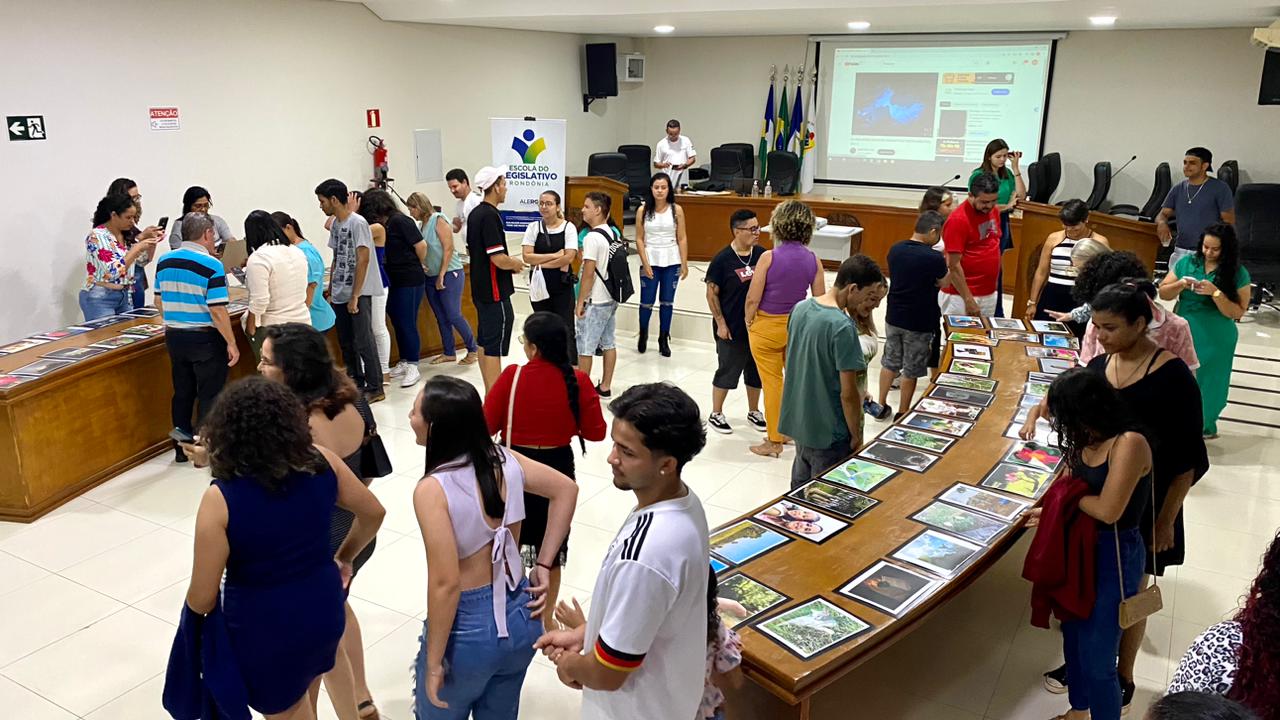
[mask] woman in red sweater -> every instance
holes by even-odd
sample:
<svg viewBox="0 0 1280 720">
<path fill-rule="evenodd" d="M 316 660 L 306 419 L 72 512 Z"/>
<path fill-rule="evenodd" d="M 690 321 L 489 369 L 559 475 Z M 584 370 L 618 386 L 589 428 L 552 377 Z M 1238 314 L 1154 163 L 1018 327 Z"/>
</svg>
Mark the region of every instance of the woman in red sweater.
<svg viewBox="0 0 1280 720">
<path fill-rule="evenodd" d="M 503 435 L 503 444 L 528 458 L 545 464 L 573 479 L 576 474 L 571 444 L 576 435 L 585 454 L 585 440 L 599 441 L 605 438 L 607 430 L 598 395 L 588 375 L 573 367 L 569 356 L 568 329 L 563 319 L 551 312 L 536 312 L 525 321 L 520 339 L 529 362 L 522 366 L 507 366 L 486 395 L 484 409 L 489 432 Z M 543 539 L 547 518 L 548 500 L 525 492 L 526 515 L 521 531 L 522 554 L 527 566 L 535 564 Z M 550 570 L 550 583 L 547 593 L 547 607 L 555 607 L 561 579 L 561 570 L 567 559 L 567 537 Z M 556 628 L 551 612 L 543 614 L 544 625 L 549 631 Z"/>
</svg>

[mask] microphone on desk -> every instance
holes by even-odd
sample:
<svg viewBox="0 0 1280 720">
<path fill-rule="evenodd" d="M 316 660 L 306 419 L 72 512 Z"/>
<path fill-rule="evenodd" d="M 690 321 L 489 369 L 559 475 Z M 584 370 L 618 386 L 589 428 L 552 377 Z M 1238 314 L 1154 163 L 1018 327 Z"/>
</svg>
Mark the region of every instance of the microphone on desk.
<svg viewBox="0 0 1280 720">
<path fill-rule="evenodd" d="M 961 174 L 957 173 L 946 181 L 944 181 L 937 186 L 941 187 L 946 188 L 948 184 L 955 181 L 960 179 L 962 177 Z"/>
<path fill-rule="evenodd" d="M 1135 160 L 1139 157 L 1135 154 L 1125 163 L 1117 170 L 1110 174 L 1112 179 L 1113 179 L 1117 176 Z"/>
</svg>

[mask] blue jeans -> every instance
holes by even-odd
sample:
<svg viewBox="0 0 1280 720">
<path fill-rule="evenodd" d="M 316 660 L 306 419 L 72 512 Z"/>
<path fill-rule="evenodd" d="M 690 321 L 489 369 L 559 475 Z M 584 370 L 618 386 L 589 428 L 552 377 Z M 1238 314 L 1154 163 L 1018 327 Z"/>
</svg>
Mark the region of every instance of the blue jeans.
<svg viewBox="0 0 1280 720">
<path fill-rule="evenodd" d="M 131 300 L 127 289 L 113 290 L 99 286 L 87 290 L 82 289 L 79 294 L 79 304 L 86 322 L 126 312 L 132 309 Z"/>
<path fill-rule="evenodd" d="M 401 360 L 416 364 L 419 360 L 421 343 L 417 322 L 418 314 L 425 290 L 425 285 L 403 287 L 392 287 L 388 289 L 387 312 L 392 324 Z"/>
<path fill-rule="evenodd" d="M 843 461 L 852 454 L 850 438 L 846 437 L 825 448 L 809 448 L 796 443 L 796 453 L 791 472 L 791 488 L 795 489 L 807 483 L 820 473 Z"/>
<path fill-rule="evenodd" d="M 527 581 L 522 581 L 517 589 L 507 593 L 506 604 L 509 638 L 499 639 L 493 615 L 493 590 L 490 586 L 462 591 L 444 657 L 445 676 L 439 696 L 450 707 L 438 708 L 429 701 L 427 694 L 427 620 L 415 665 L 414 705 L 416 719 L 424 720 L 517 720 L 522 685 L 528 668 L 535 654 L 533 643 L 542 635 L 543 625 L 539 619 L 531 617 L 526 606 L 529 599 Z"/>
<path fill-rule="evenodd" d="M 1072 709 L 1089 712 L 1092 720 L 1119 720 L 1121 708 L 1121 694 L 1117 672 L 1118 653 L 1122 630 L 1119 625 L 1119 606 L 1122 599 L 1116 555 L 1116 540 L 1119 540 L 1124 580 L 1123 598 L 1133 596 L 1138 590 L 1144 571 L 1145 544 L 1138 529 L 1134 528 L 1116 533 L 1105 531 L 1098 532 L 1095 552 L 1096 588 L 1095 604 L 1089 617 L 1083 620 L 1062 623 L 1063 645 L 1067 668 L 1069 698 Z"/>
<path fill-rule="evenodd" d="M 665 267 L 652 267 L 653 279 L 647 278 L 641 271 L 640 282 L 640 296 L 639 325 L 642 333 L 647 333 L 655 300 L 660 304 L 660 334 L 670 335 L 675 297 L 680 275 L 681 265 L 674 265 Z"/>
<path fill-rule="evenodd" d="M 139 265 L 135 265 L 134 281 L 131 298 L 133 309 L 144 307 L 146 303 L 147 278 L 144 266 Z"/>
<path fill-rule="evenodd" d="M 436 319 L 443 346 L 443 354 L 447 357 L 455 357 L 454 331 L 455 330 L 469 352 L 473 353 L 477 351 L 477 345 L 470 326 L 461 311 L 461 299 L 465 281 L 462 270 L 455 270 L 444 273 L 445 281 L 443 290 L 436 289 L 437 276 L 426 276 L 426 297 Z"/>
</svg>

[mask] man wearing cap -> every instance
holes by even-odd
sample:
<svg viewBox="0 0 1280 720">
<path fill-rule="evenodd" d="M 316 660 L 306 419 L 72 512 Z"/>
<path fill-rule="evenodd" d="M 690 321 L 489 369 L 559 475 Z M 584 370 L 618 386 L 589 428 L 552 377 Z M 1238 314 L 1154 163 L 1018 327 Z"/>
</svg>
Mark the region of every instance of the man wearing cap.
<svg viewBox="0 0 1280 720">
<path fill-rule="evenodd" d="M 1173 267 L 1181 257 L 1195 253 L 1199 247 L 1202 234 L 1207 227 L 1217 222 L 1234 223 L 1234 201 L 1231 189 L 1225 182 L 1207 175 L 1212 168 L 1212 153 L 1204 147 L 1193 147 L 1186 152 L 1183 162 L 1183 171 L 1186 178 L 1170 190 L 1156 219 L 1158 236 L 1166 247 L 1175 238 L 1168 223 L 1170 219 L 1177 219 L 1177 231 L 1175 248 L 1169 260 L 1169 268 Z"/>
<path fill-rule="evenodd" d="M 508 255 L 504 225 L 498 207 L 506 199 L 506 165 L 495 167 L 485 166 L 475 175 L 475 185 L 483 194 L 483 201 L 471 211 L 466 220 L 466 244 L 471 257 L 470 278 L 472 298 L 477 310 L 478 322 L 477 343 L 480 349 L 479 362 L 486 393 L 501 373 L 501 358 L 508 353 L 514 325 L 514 312 L 510 299 L 513 292 L 513 274 L 525 270 L 524 262 Z"/>
</svg>

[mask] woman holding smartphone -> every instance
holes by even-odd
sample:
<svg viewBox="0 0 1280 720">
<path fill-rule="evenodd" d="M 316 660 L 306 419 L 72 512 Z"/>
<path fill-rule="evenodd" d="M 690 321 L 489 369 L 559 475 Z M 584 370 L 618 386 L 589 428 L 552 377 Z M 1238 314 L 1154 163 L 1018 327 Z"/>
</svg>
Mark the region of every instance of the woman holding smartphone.
<svg viewBox="0 0 1280 720">
<path fill-rule="evenodd" d="M 985 173 L 994 175 L 999 182 L 997 201 L 1001 220 L 1000 255 L 1013 248 L 1010 219 L 1010 214 L 1020 200 L 1025 199 L 1027 191 L 1020 168 L 1021 151 L 1012 151 L 1005 140 L 997 138 L 990 141 L 985 148 L 981 165 L 972 172 L 969 181 L 970 187 L 975 178 Z M 1001 270 L 997 285 L 995 316 L 1004 317 L 1002 302 L 1003 292 L 1001 288 L 1003 283 Z"/>
</svg>

